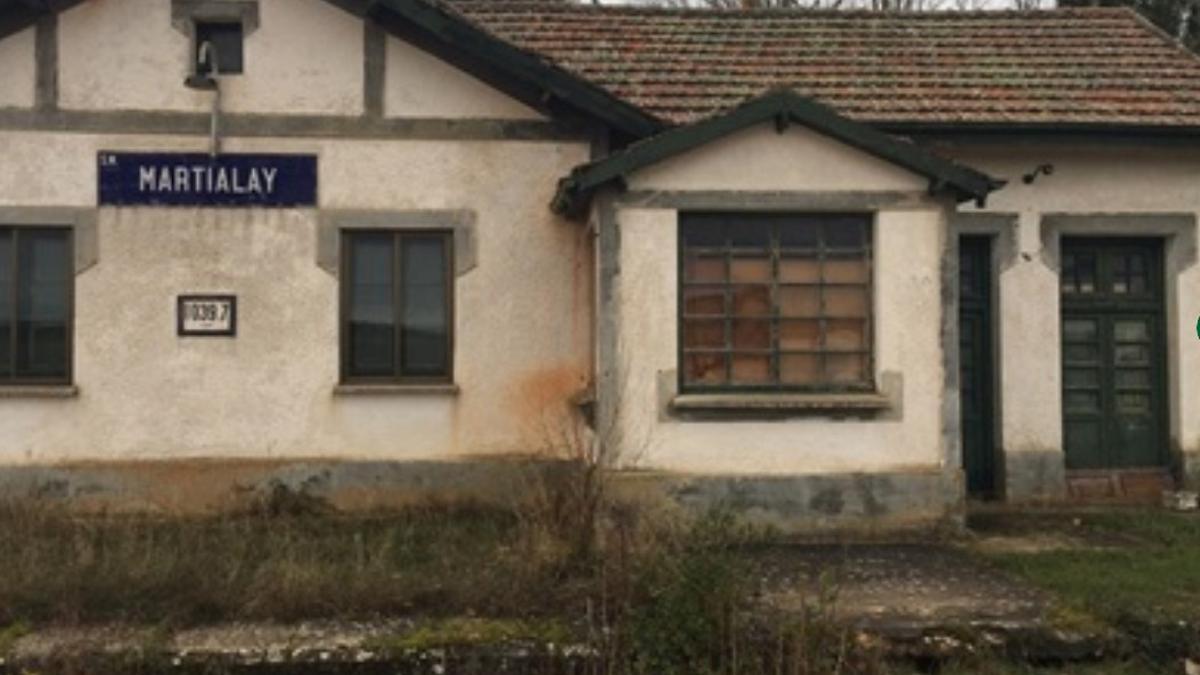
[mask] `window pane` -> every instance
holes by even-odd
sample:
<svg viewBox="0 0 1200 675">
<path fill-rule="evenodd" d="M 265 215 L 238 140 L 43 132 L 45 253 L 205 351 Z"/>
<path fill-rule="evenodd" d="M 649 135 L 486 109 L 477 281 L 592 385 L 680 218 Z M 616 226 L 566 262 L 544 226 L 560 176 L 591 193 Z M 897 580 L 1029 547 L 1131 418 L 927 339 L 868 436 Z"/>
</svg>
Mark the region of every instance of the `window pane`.
<svg viewBox="0 0 1200 675">
<path fill-rule="evenodd" d="M 865 245 L 866 228 L 860 217 L 844 217 L 842 218 L 834 218 L 832 222 L 827 222 L 823 228 L 824 244 L 827 248 L 842 249 L 862 249 Z"/>
<path fill-rule="evenodd" d="M 728 229 L 731 246 L 737 249 L 768 249 L 770 244 L 770 229 L 767 223 L 748 221 L 733 223 Z"/>
<path fill-rule="evenodd" d="M 826 358 L 826 375 L 830 382 L 841 384 L 855 384 L 867 381 L 866 372 L 866 356 L 860 355 L 828 354 Z"/>
<path fill-rule="evenodd" d="M 735 282 L 770 282 L 772 275 L 772 268 L 769 256 L 764 255 L 751 257 L 745 256 L 734 257 L 731 263 L 731 279 Z"/>
<path fill-rule="evenodd" d="M 868 314 L 866 290 L 862 288 L 833 288 L 827 287 L 823 290 L 825 299 L 824 310 L 825 316 L 838 317 L 866 317 Z"/>
<path fill-rule="evenodd" d="M 820 289 L 816 286 L 809 287 L 784 287 L 779 290 L 780 303 L 779 314 L 784 317 L 815 317 L 820 315 Z"/>
<path fill-rule="evenodd" d="M 348 374 L 356 376 L 395 376 L 395 306 L 393 269 L 394 265 L 394 236 L 389 233 L 351 235 L 347 238 L 350 273 L 348 342 L 350 351 L 348 358 Z"/>
<path fill-rule="evenodd" d="M 737 349 L 756 349 L 767 350 L 771 348 L 770 322 L 757 320 L 734 320 L 733 325 L 733 346 Z"/>
<path fill-rule="evenodd" d="M 732 380 L 734 384 L 755 385 L 771 383 L 770 364 L 770 357 L 766 356 L 738 354 L 734 354 L 732 361 Z"/>
<path fill-rule="evenodd" d="M 685 349 L 700 348 L 725 348 L 725 320 L 685 320 L 683 328 L 683 343 Z"/>
<path fill-rule="evenodd" d="M 448 337 L 449 333 L 447 304 L 445 238 L 438 236 L 425 237 L 406 237 L 402 239 L 403 257 L 402 263 L 403 311 L 403 366 L 405 375 L 444 375 L 448 373 Z"/>
<path fill-rule="evenodd" d="M 823 266 L 823 278 L 826 283 L 867 283 L 869 276 L 868 262 L 861 258 L 836 258 L 834 259 L 826 259 Z"/>
<path fill-rule="evenodd" d="M 684 358 L 684 375 L 686 383 L 695 384 L 724 384 L 726 374 L 726 354 L 687 354 Z"/>
<path fill-rule="evenodd" d="M 12 352 L 12 332 L 14 321 L 13 294 L 13 268 L 12 264 L 13 244 L 13 235 L 11 230 L 0 230 L 0 375 L 9 376 L 13 375 Z"/>
<path fill-rule="evenodd" d="M 736 288 L 733 292 L 733 314 L 739 316 L 767 316 L 771 314 L 770 287 L 766 286 L 745 286 Z"/>
<path fill-rule="evenodd" d="M 68 238 L 66 231 L 30 230 L 18 235 L 19 274 L 18 283 L 18 346 L 16 372 L 17 376 L 36 377 L 65 377 L 67 373 L 67 354 L 70 269 Z"/>
<path fill-rule="evenodd" d="M 813 320 L 801 321 L 780 321 L 780 342 L 779 346 L 781 350 L 817 350 L 820 346 L 820 330 L 819 321 Z"/>
<path fill-rule="evenodd" d="M 685 279 L 690 282 L 717 283 L 722 283 L 726 281 L 726 263 L 724 255 L 696 255 L 688 255 L 685 259 Z"/>
<path fill-rule="evenodd" d="M 779 273 L 779 280 L 784 283 L 814 283 L 820 281 L 820 263 L 816 257 L 793 255 L 781 255 Z"/>
<path fill-rule="evenodd" d="M 780 357 L 780 375 L 782 383 L 786 385 L 809 386 L 818 384 L 821 379 L 820 357 L 816 355 L 803 355 L 785 354 Z"/>
<path fill-rule="evenodd" d="M 843 320 L 830 320 L 826 322 L 826 349 L 837 351 L 865 350 L 866 346 L 866 321 L 857 319 Z"/>
<path fill-rule="evenodd" d="M 209 73 L 209 63 L 200 59 L 200 46 L 206 42 L 210 43 L 215 52 L 218 69 L 220 74 L 238 74 L 243 72 L 243 31 L 240 23 L 226 22 L 199 22 L 196 26 L 197 61 L 200 65 L 199 72 Z"/>
<path fill-rule="evenodd" d="M 693 217 L 689 223 L 684 227 L 682 232 L 685 246 L 692 247 L 724 247 L 726 243 L 723 224 L 714 219 Z"/>
</svg>

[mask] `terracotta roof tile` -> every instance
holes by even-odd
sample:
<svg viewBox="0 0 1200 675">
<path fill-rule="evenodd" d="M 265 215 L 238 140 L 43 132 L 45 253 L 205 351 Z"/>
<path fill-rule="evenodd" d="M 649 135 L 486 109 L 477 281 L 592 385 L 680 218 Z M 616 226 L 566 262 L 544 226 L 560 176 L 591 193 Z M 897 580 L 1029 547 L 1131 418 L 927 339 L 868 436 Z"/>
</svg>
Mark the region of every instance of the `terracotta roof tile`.
<svg viewBox="0 0 1200 675">
<path fill-rule="evenodd" d="M 778 86 L 789 86 L 860 121 L 894 123 L 1011 124 L 1066 123 L 1200 127 L 1200 61 L 1128 9 L 1095 8 L 1025 12 L 901 13 L 771 10 L 745 12 L 580 5 L 565 3 L 493 0 L 454 0 L 453 7 L 482 28 L 598 85 L 655 116 L 672 123 L 685 123 L 723 111 Z"/>
</svg>

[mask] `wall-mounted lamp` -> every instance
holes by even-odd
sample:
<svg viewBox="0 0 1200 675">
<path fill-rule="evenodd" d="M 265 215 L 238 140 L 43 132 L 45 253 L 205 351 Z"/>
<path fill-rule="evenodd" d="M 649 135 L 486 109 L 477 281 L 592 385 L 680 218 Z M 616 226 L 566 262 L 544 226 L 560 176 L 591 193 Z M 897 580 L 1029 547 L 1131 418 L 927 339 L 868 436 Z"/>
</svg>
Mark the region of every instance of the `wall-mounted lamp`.
<svg viewBox="0 0 1200 675">
<path fill-rule="evenodd" d="M 184 82 L 185 86 L 196 90 L 213 92 L 210 131 L 210 156 L 215 157 L 220 153 L 219 125 L 220 98 L 218 54 L 214 45 L 210 41 L 205 41 L 198 47 L 196 63 L 196 71 L 187 77 Z"/>
<path fill-rule="evenodd" d="M 1031 172 L 1027 173 L 1022 176 L 1023 183 L 1028 185 L 1033 184 L 1039 175 L 1051 176 L 1055 170 L 1052 164 L 1047 163 L 1036 166 Z"/>
</svg>

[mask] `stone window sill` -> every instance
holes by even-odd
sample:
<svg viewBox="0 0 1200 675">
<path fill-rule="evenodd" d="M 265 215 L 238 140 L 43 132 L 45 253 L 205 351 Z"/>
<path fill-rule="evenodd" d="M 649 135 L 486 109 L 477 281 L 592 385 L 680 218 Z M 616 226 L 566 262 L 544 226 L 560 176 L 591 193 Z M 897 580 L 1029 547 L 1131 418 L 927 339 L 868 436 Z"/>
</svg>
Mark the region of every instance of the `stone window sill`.
<svg viewBox="0 0 1200 675">
<path fill-rule="evenodd" d="M 0 385 L 0 399 L 9 398 L 24 398 L 57 399 L 76 398 L 79 394 L 79 388 L 74 385 Z"/>
<path fill-rule="evenodd" d="M 341 384 L 336 386 L 333 392 L 335 396 L 454 396 L 459 394 L 459 386 L 451 383 L 439 384 L 404 384 L 400 383 L 390 384 L 383 383 L 375 384 Z"/>
<path fill-rule="evenodd" d="M 737 393 L 687 394 L 676 396 L 671 403 L 672 411 L 684 416 L 707 417 L 742 417 L 765 418 L 803 416 L 846 416 L 869 417 L 890 409 L 893 404 L 886 395 L 874 392 L 849 392 L 843 393 Z"/>
</svg>

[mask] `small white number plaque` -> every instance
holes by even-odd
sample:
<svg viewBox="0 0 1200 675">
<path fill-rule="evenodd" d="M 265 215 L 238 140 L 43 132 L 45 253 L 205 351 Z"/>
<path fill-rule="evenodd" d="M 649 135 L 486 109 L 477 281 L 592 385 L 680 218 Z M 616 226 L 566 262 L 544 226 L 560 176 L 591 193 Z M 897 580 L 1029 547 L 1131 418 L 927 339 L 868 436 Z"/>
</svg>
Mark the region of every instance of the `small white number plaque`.
<svg viewBox="0 0 1200 675">
<path fill-rule="evenodd" d="M 177 331 L 179 336 L 236 336 L 236 318 L 237 300 L 235 295 L 182 295 L 178 297 L 177 312 Z"/>
</svg>

